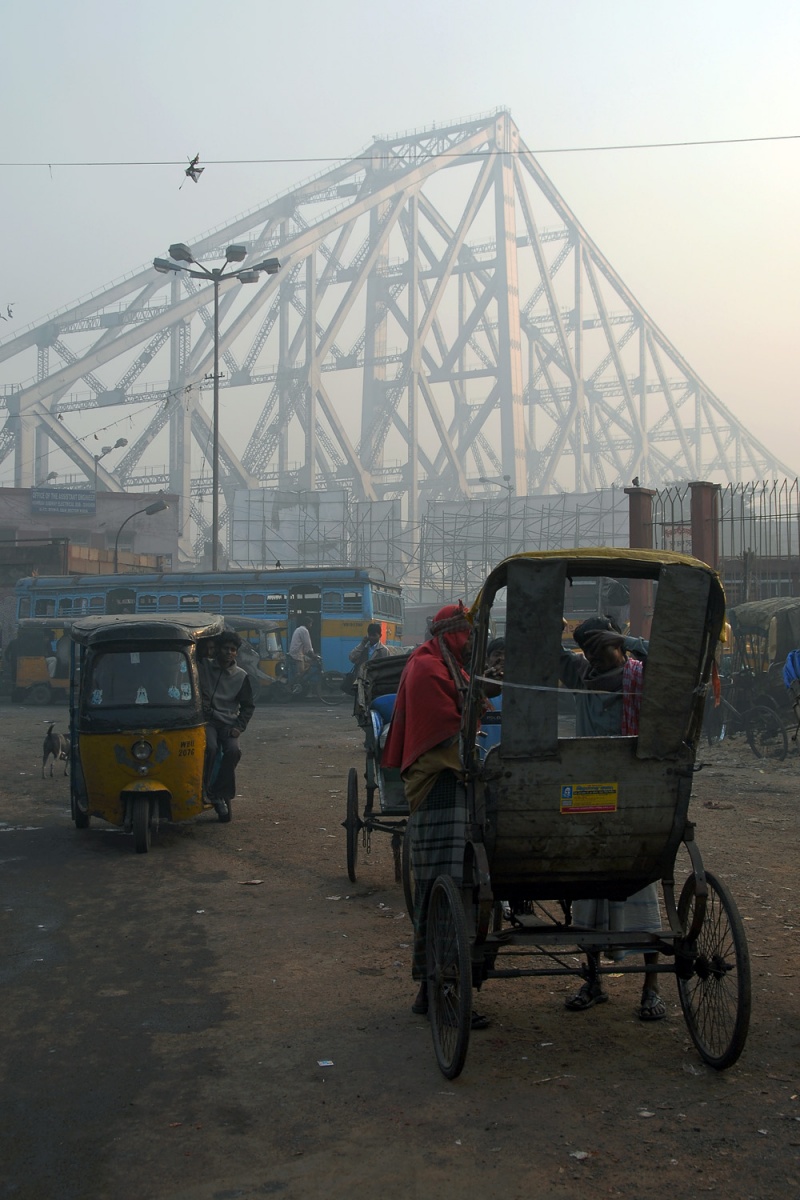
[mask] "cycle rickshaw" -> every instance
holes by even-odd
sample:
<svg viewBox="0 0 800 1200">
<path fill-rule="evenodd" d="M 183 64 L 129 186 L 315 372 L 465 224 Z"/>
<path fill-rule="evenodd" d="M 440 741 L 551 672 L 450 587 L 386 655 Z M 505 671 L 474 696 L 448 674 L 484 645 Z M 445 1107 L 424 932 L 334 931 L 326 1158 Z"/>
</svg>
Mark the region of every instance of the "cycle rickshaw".
<svg viewBox="0 0 800 1200">
<path fill-rule="evenodd" d="M 742 921 L 726 886 L 704 868 L 688 815 L 696 753 L 711 665 L 724 617 L 724 595 L 717 575 L 700 561 L 671 553 L 593 549 L 514 555 L 493 569 L 472 609 L 474 624 L 473 669 L 462 722 L 461 759 L 466 774 L 467 810 L 462 879 L 440 874 L 433 885 L 428 912 L 427 969 L 430 1019 L 436 1058 L 444 1075 L 454 1079 L 463 1069 L 470 1035 L 473 989 L 494 978 L 554 975 L 587 976 L 571 956 L 589 952 L 612 957 L 656 951 L 662 956 L 657 971 L 674 973 L 684 1018 L 701 1057 L 714 1068 L 729 1068 L 740 1055 L 747 1035 L 750 1009 L 749 957 Z M 612 577 L 656 593 L 637 737 L 560 737 L 558 709 L 559 661 L 565 591 L 577 578 Z M 658 932 L 613 932 L 573 924 L 570 903 L 582 898 L 623 901 L 647 885 L 660 882 L 667 922 Z M 485 701 L 481 679 L 493 599 L 502 588 L 507 594 L 506 657 L 500 742 L 481 759 L 475 738 Z M 600 973 L 642 973 L 627 957 L 599 968 Z M 503 926 L 504 909 L 512 927 Z"/>
<path fill-rule="evenodd" d="M 347 870 L 350 881 L 355 883 L 359 843 L 369 852 L 372 832 L 390 833 L 396 881 L 403 881 L 406 904 L 409 912 L 413 911 L 413 897 L 411 892 L 409 847 L 405 835 L 409 813 L 399 769 L 381 767 L 381 756 L 401 675 L 409 654 L 392 655 L 366 663 L 359 671 L 356 678 L 354 700 L 354 715 L 363 731 L 366 758 L 364 776 L 366 791 L 363 813 L 359 811 L 358 772 L 355 767 L 350 768 L 347 782 L 346 819 L 342 824 L 346 831 Z M 379 800 L 375 806 L 376 792 Z"/>
</svg>

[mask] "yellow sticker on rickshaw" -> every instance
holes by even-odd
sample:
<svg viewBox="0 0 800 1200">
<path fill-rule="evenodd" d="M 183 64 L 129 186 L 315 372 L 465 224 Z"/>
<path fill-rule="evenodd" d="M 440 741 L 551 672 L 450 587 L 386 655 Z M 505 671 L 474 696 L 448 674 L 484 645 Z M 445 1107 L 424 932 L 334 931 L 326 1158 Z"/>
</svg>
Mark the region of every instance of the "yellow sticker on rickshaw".
<svg viewBox="0 0 800 1200">
<path fill-rule="evenodd" d="M 615 781 L 606 783 L 578 783 L 561 786 L 561 813 L 593 813 L 616 812 L 618 805 L 618 785 Z"/>
</svg>

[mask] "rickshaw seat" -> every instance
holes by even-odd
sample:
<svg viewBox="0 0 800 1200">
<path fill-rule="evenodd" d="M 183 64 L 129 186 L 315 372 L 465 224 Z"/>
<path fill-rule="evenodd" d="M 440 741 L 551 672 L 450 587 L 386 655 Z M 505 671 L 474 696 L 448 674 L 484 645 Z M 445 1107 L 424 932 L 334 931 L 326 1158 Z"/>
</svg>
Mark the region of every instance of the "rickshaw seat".
<svg viewBox="0 0 800 1200">
<path fill-rule="evenodd" d="M 378 716 L 380 723 L 380 728 L 376 730 L 376 736 L 389 723 L 391 719 L 396 698 L 396 693 L 392 693 L 376 697 L 372 702 L 370 706 L 370 711 Z"/>
</svg>

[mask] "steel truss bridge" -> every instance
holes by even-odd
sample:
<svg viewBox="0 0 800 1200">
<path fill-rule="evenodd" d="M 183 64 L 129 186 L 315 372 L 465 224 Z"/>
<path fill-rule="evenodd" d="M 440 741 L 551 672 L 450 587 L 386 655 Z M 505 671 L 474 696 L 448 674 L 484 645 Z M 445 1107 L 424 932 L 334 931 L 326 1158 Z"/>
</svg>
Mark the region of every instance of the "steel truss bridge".
<svg viewBox="0 0 800 1200">
<path fill-rule="evenodd" d="M 227 502 L 236 488 L 345 488 L 357 500 L 401 499 L 408 527 L 417 527 L 427 501 L 495 495 L 501 480 L 518 495 L 625 485 L 635 478 L 654 488 L 679 479 L 710 479 L 728 483 L 796 474 L 751 435 L 704 383 L 632 295 L 527 149 L 508 111 L 498 111 L 480 118 L 375 141 L 365 151 L 192 243 L 197 261 L 215 266 L 233 241 L 247 245 L 250 257 L 278 256 L 282 270 L 253 287 L 221 284 L 219 320 L 222 400 L 219 479 Z M 162 276 L 149 266 L 0 343 L 4 423 L 0 429 L 0 462 L 15 454 L 14 484 L 24 487 L 51 478 L 54 448 L 68 458 L 79 485 L 112 490 L 165 489 L 181 496 L 199 544 L 207 533 L 213 361 L 213 288 L 184 276 Z M 98 459 L 93 431 L 114 428 L 131 436 L 113 475 Z"/>
</svg>

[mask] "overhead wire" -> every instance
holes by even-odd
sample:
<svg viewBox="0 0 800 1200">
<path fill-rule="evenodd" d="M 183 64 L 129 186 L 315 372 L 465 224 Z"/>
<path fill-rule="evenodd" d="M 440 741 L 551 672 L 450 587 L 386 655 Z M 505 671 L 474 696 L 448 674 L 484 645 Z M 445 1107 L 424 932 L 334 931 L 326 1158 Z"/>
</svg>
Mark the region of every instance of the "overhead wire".
<svg viewBox="0 0 800 1200">
<path fill-rule="evenodd" d="M 589 153 L 752 144 L 800 140 L 800 134 L 762 135 L 728 138 L 688 139 L 651 142 L 507 149 L 494 149 L 464 151 L 456 149 L 442 151 L 430 156 L 434 158 L 483 158 L 495 155 L 518 156 L 529 153 L 536 155 Z M 0 168 L 26 168 L 141 167 L 184 167 L 184 160 L 37 160 L 33 161 L 0 161 Z M 205 166 L 228 166 L 334 163 L 365 161 L 372 162 L 375 155 L 373 151 L 350 157 L 339 155 L 219 159 L 203 159 Z M 386 139 L 387 147 L 404 139 Z M 425 132 L 433 134 L 437 131 L 433 129 Z"/>
</svg>

